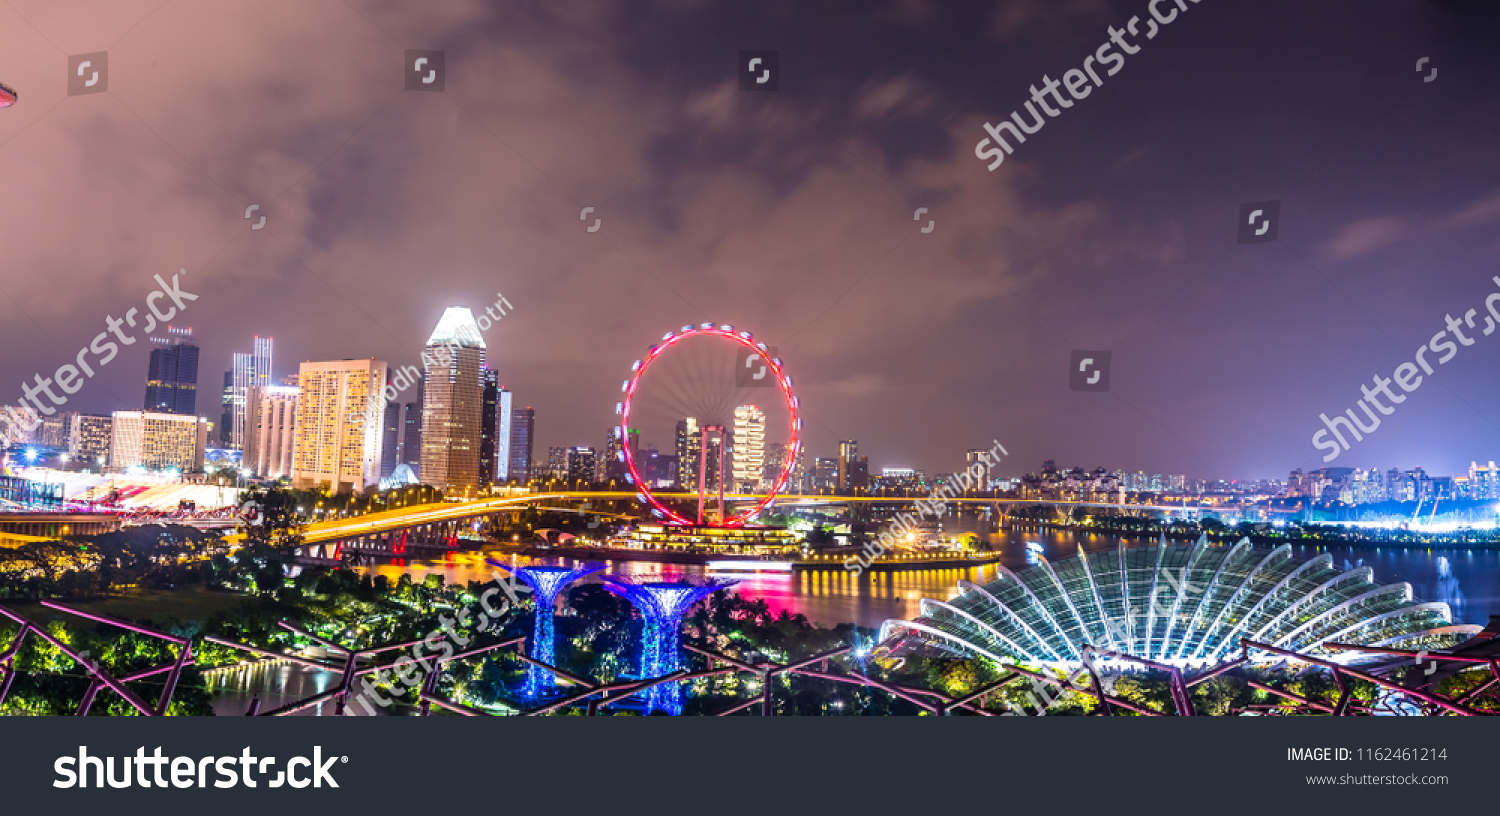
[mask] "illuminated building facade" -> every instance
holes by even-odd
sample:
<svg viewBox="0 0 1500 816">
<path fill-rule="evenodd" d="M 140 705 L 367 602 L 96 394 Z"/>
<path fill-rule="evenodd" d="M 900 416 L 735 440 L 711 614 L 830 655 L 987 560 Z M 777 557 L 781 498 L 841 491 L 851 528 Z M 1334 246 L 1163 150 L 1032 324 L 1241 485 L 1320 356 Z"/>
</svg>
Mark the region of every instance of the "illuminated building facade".
<svg viewBox="0 0 1500 816">
<path fill-rule="evenodd" d="M 72 417 L 68 443 L 68 455 L 73 459 L 87 462 L 89 468 L 100 467 L 107 463 L 113 429 L 113 417 L 105 415 L 76 414 Z"/>
<path fill-rule="evenodd" d="M 514 410 L 512 414 L 509 450 L 510 455 L 509 478 L 523 484 L 533 476 L 533 457 L 535 433 L 535 410 L 529 407 Z"/>
<path fill-rule="evenodd" d="M 733 477 L 733 489 L 739 492 L 754 492 L 760 490 L 766 461 L 765 438 L 765 414 L 755 405 L 738 406 L 734 412 L 732 473 Z"/>
<path fill-rule="evenodd" d="M 701 438 L 697 417 L 685 417 L 677 422 L 675 444 L 679 470 L 679 488 L 696 490 L 699 470 Z"/>
<path fill-rule="evenodd" d="M 249 388 L 271 385 L 272 348 L 273 344 L 272 338 L 263 338 L 256 336 L 253 340 L 253 349 L 251 353 L 233 353 L 229 390 L 231 431 L 230 436 L 230 447 L 243 450 L 245 446 Z"/>
<path fill-rule="evenodd" d="M 154 346 L 150 354 L 144 409 L 150 412 L 196 415 L 196 387 L 199 359 L 199 349 L 193 337 L 191 328 L 168 327 L 166 338 L 153 337 L 149 340 Z"/>
<path fill-rule="evenodd" d="M 591 447 L 573 447 L 567 449 L 566 479 L 570 484 L 580 482 L 585 485 L 590 484 L 594 481 L 597 466 L 595 450 Z"/>
<path fill-rule="evenodd" d="M 301 388 L 277 385 L 265 386 L 252 386 L 247 393 L 248 407 L 246 445 L 241 461 L 243 467 L 264 478 L 275 479 L 291 477 L 296 439 L 296 415 Z"/>
<path fill-rule="evenodd" d="M 472 494 L 479 488 L 484 406 L 484 385 L 482 375 L 485 365 L 485 345 L 475 318 L 467 307 L 447 307 L 428 339 L 423 356 L 423 406 L 420 478 L 423 484 L 430 485 L 453 495 Z"/>
<path fill-rule="evenodd" d="M 377 399 L 387 380 L 387 363 L 374 360 L 346 360 L 323 362 L 303 362 L 299 368 L 300 395 L 296 406 L 292 480 L 294 488 L 324 487 L 335 493 L 349 491 L 357 493 L 378 484 L 382 436 L 380 422 L 366 422 L 364 416 L 372 396 Z"/>
<path fill-rule="evenodd" d="M 208 427 L 207 420 L 200 417 L 139 411 L 113 413 L 109 460 L 112 471 L 123 472 L 136 467 L 151 470 L 174 470 L 182 474 L 202 470 Z"/>
</svg>

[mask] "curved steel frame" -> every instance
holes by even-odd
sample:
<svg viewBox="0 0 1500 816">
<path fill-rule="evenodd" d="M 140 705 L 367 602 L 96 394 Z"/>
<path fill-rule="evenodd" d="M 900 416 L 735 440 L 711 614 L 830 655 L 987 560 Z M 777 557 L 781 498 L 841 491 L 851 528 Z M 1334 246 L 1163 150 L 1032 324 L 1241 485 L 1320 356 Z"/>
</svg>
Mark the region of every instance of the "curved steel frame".
<svg viewBox="0 0 1500 816">
<path fill-rule="evenodd" d="M 784 373 L 780 359 L 770 357 L 765 343 L 755 343 L 749 331 L 736 332 L 733 326 L 704 323 L 697 326 L 685 326 L 678 332 L 667 332 L 661 344 L 650 347 L 647 357 L 632 364 L 632 377 L 621 385 L 625 396 L 617 411 L 620 415 L 621 455 L 629 471 L 630 482 L 637 490 L 637 498 L 652 508 L 653 514 L 677 524 L 692 525 L 696 523 L 667 507 L 652 492 L 640 474 L 628 436 L 631 409 L 641 378 L 652 363 L 667 349 L 688 337 L 701 336 L 715 336 L 728 339 L 752 351 L 763 359 L 774 374 L 789 413 L 790 436 L 787 458 L 768 493 L 751 509 L 729 519 L 721 517 L 709 526 L 722 527 L 738 527 L 758 515 L 771 504 L 785 486 L 793 471 L 799 450 L 801 422 L 797 412 L 798 400 L 792 393 L 792 379 Z"/>
</svg>

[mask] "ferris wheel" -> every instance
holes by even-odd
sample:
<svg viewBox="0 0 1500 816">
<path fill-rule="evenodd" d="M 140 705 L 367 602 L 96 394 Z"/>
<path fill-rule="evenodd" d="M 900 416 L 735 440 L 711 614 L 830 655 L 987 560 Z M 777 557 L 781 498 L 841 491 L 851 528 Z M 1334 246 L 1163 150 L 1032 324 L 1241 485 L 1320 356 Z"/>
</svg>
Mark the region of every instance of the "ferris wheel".
<svg viewBox="0 0 1500 816">
<path fill-rule="evenodd" d="M 625 464 L 627 479 L 654 517 L 677 526 L 743 527 L 767 509 L 793 476 L 800 450 L 801 421 L 791 379 L 773 348 L 732 326 L 703 323 L 667 333 L 631 366 L 631 377 L 622 383 L 623 400 L 617 404 L 619 449 L 616 457 Z M 639 422 L 656 422 L 659 429 L 665 417 L 679 418 L 675 431 L 678 447 L 677 502 L 664 501 L 660 478 L 649 478 L 635 443 Z M 696 511 L 682 504 L 685 490 L 696 495 Z M 732 503 L 745 507 L 737 512 L 725 512 L 726 494 Z M 766 443 L 771 435 L 787 441 Z M 765 450 L 774 446 L 775 456 L 765 456 Z"/>
</svg>

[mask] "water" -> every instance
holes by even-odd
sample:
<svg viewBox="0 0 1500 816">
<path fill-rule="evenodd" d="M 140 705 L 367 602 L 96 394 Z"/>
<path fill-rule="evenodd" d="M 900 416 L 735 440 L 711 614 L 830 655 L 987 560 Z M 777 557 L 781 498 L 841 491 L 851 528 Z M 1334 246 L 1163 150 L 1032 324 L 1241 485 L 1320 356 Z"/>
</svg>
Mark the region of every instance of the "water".
<svg viewBox="0 0 1500 816">
<path fill-rule="evenodd" d="M 849 622 L 876 628 L 886 619 L 915 617 L 922 597 L 949 600 L 958 595 L 957 583 L 961 580 L 982 584 L 996 579 L 998 567 L 991 565 L 971 568 L 872 572 L 857 578 L 847 571 L 814 570 L 783 573 L 713 574 L 740 579 L 734 591 L 747 598 L 766 600 L 772 610 L 803 614 L 824 627 Z M 1500 551 L 1486 550 L 1301 545 L 1292 549 L 1300 559 L 1328 552 L 1339 567 L 1371 566 L 1377 583 L 1409 582 L 1416 600 L 1449 602 L 1456 622 L 1486 624 L 1491 614 L 1500 614 Z M 1122 540 L 1130 547 L 1148 539 L 1060 530 L 1003 532 L 1000 545 L 1004 566 L 1018 571 L 1030 565 L 1023 543 L 1030 540 L 1042 544 L 1045 557 L 1055 560 L 1076 555 L 1080 545 L 1087 551 L 1114 550 Z M 441 574 L 447 583 L 489 582 L 492 570 L 481 553 L 457 553 L 441 559 L 372 566 L 370 572 L 387 575 L 393 582 L 405 571 L 418 581 L 433 573 Z M 706 567 L 629 561 L 607 562 L 607 573 L 662 580 L 707 576 Z M 491 554 L 507 563 L 572 563 L 561 558 L 526 558 Z M 583 581 L 599 583 L 603 574 L 594 574 Z"/>
<path fill-rule="evenodd" d="M 294 663 L 261 661 L 251 664 L 205 672 L 205 684 L 213 697 L 212 706 L 217 716 L 240 716 L 245 714 L 253 697 L 260 696 L 260 712 L 265 713 L 280 707 L 332 689 L 341 680 L 338 674 Z M 333 716 L 335 705 L 330 701 L 311 707 L 299 714 Z"/>
</svg>

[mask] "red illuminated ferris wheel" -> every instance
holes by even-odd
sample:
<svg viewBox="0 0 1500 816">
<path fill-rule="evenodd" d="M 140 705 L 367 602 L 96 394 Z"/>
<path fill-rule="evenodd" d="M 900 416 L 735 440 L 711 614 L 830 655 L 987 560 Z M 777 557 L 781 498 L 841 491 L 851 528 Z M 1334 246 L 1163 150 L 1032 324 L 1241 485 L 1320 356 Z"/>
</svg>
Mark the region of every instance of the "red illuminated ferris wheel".
<svg viewBox="0 0 1500 816">
<path fill-rule="evenodd" d="M 645 359 L 633 362 L 631 377 L 622 384 L 623 401 L 615 407 L 620 420 L 617 432 L 622 442 L 618 456 L 628 470 L 627 480 L 636 488 L 638 500 L 650 507 L 652 514 L 670 524 L 692 526 L 741 527 L 765 510 L 785 487 L 795 469 L 800 445 L 801 420 L 798 414 L 798 399 L 792 392 L 792 378 L 785 373 L 782 362 L 764 343 L 756 342 L 749 331 L 737 331 L 733 326 L 702 323 L 666 333 L 659 344 L 651 346 Z M 684 347 L 688 345 L 715 345 L 738 356 L 734 368 L 745 375 L 745 379 L 775 395 L 776 408 L 785 410 L 784 424 L 787 441 L 779 462 L 767 467 L 761 490 L 756 490 L 750 508 L 729 516 L 723 510 L 726 484 L 724 445 L 726 430 L 724 419 L 694 428 L 693 456 L 697 461 L 679 461 L 679 483 L 697 494 L 696 519 L 674 509 L 653 493 L 651 479 L 645 478 L 635 445 L 631 444 L 633 407 L 639 411 L 642 379 L 672 348 L 672 355 L 685 354 Z M 713 487 L 717 490 L 718 515 L 706 518 L 704 508 Z M 715 434 L 718 438 L 718 453 L 710 457 Z"/>
</svg>

